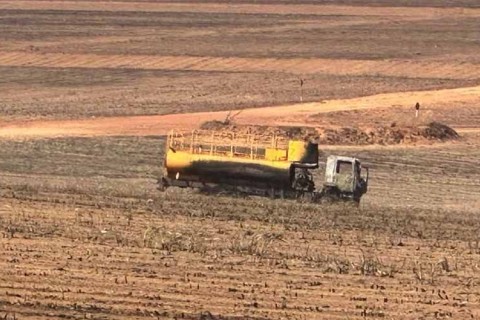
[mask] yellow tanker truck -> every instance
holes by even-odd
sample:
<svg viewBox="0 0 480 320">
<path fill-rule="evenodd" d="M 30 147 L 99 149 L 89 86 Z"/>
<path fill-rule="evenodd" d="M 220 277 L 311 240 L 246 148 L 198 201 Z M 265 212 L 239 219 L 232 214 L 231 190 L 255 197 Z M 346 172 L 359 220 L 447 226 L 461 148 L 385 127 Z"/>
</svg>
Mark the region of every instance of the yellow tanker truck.
<svg viewBox="0 0 480 320">
<path fill-rule="evenodd" d="M 318 145 L 312 141 L 291 140 L 283 136 L 251 134 L 241 134 L 233 132 L 219 131 L 196 130 L 191 132 L 170 131 L 167 138 L 164 165 L 164 175 L 159 180 L 159 189 L 164 190 L 169 187 L 194 188 L 208 188 L 214 186 L 229 190 L 233 189 L 250 194 L 267 195 L 271 197 L 289 198 L 308 197 L 314 201 L 331 200 L 351 200 L 358 203 L 367 190 L 368 180 L 368 168 L 365 177 L 362 176 L 362 168 L 359 160 L 351 157 L 329 156 L 325 168 L 325 181 L 318 186 L 314 182 L 312 171 L 319 168 L 319 156 Z"/>
</svg>

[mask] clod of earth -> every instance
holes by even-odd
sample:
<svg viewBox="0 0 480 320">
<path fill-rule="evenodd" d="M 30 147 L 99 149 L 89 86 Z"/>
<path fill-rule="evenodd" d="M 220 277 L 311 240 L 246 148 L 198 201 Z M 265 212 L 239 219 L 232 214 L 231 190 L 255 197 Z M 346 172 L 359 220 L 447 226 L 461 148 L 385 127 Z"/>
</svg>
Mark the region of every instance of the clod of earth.
<svg viewBox="0 0 480 320">
<path fill-rule="evenodd" d="M 448 126 L 444 124 L 437 122 L 432 122 L 428 124 L 428 125 L 423 131 L 424 136 L 428 139 L 435 139 L 446 140 L 457 139 L 460 137 L 459 135 L 455 130 Z"/>
</svg>

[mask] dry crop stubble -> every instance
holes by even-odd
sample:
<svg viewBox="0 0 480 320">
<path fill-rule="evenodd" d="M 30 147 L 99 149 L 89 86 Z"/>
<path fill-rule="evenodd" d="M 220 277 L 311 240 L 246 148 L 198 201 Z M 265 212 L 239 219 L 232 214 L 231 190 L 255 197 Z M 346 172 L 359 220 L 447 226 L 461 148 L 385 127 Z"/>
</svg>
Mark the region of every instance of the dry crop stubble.
<svg viewBox="0 0 480 320">
<path fill-rule="evenodd" d="M 171 190 L 158 194 L 154 183 L 163 150 L 161 138 L 106 137 L 101 138 L 66 138 L 51 140 L 5 141 L 2 165 L 3 183 L 10 189 L 3 199 L 9 204 L 1 212 L 0 224 L 6 241 L 2 251 L 7 265 L 22 265 L 22 273 L 3 268 L 5 313 L 34 318 L 48 313 L 49 317 L 82 316 L 117 318 L 174 317 L 198 318 L 207 310 L 215 316 L 285 317 L 332 318 L 348 315 L 352 318 L 381 316 L 404 317 L 410 313 L 463 315 L 476 314 L 475 304 L 476 264 L 478 252 L 478 220 L 475 214 L 451 209 L 421 209 L 421 202 L 412 207 L 394 206 L 395 201 L 381 197 L 390 180 L 389 171 L 409 170 L 405 174 L 437 175 L 431 164 L 444 163 L 446 172 L 471 178 L 475 173 L 467 160 L 457 169 L 456 156 L 464 153 L 465 145 L 380 150 L 373 148 L 353 152 L 373 165 L 376 173 L 375 193 L 360 210 L 339 206 L 320 206 L 292 201 L 275 201 L 259 198 L 244 199 Z M 456 199 L 442 188 L 435 188 L 435 195 L 453 203 Z M 419 180 L 405 179 L 402 188 L 419 188 Z M 50 189 L 44 182 L 53 179 L 62 181 L 58 188 Z M 429 194 L 417 194 L 417 198 L 431 206 Z M 467 192 L 473 186 L 458 184 L 458 191 Z M 36 179 L 29 181 L 25 177 L 37 173 Z M 99 181 L 108 184 L 109 188 L 99 188 Z M 18 146 L 29 143 L 28 151 Z M 97 283 L 94 290 L 85 284 Z M 328 152 L 342 153 L 338 148 Z M 28 302 L 35 301 L 35 308 Z"/>
<path fill-rule="evenodd" d="M 155 199 L 150 209 L 127 216 L 131 210 L 94 208 L 23 202 L 12 199 L 2 211 L 1 222 L 7 240 L 2 251 L 7 265 L 21 263 L 23 272 L 7 271 L 4 275 L 6 309 L 28 317 L 30 307 L 28 301 L 34 300 L 40 306 L 48 306 L 51 295 L 64 297 L 48 307 L 50 314 L 57 317 L 93 312 L 95 316 L 120 316 L 149 317 L 153 312 L 167 311 L 165 317 L 179 316 L 178 307 L 193 315 L 206 309 L 217 315 L 239 315 L 245 312 L 252 316 L 278 317 L 282 314 L 313 317 L 320 312 L 327 317 L 347 314 L 353 318 L 361 318 L 364 313 L 404 316 L 414 305 L 426 313 L 440 311 L 459 315 L 463 312 L 476 312 L 473 283 L 477 281 L 475 263 L 478 254 L 470 248 L 480 223 L 474 215 L 461 215 L 437 211 L 390 209 L 370 207 L 357 211 L 339 206 L 323 207 L 261 199 L 235 199 L 219 197 L 213 206 L 216 210 L 215 215 L 203 211 L 212 207 L 212 198 L 198 195 L 194 206 L 191 195 L 176 195 L 175 203 L 185 203 L 173 213 L 169 206 L 157 208 Z M 107 300 L 101 298 L 113 284 L 116 293 Z M 209 293 L 209 303 L 201 297 L 211 290 L 225 292 L 220 295 Z M 158 294 L 160 305 L 152 305 L 150 297 Z M 45 279 L 31 288 L 33 276 Z M 84 283 L 96 281 L 95 290 L 88 289 Z M 136 311 L 129 308 L 130 300 L 138 306 Z M 254 309 L 234 308 L 239 303 Z M 189 296 L 188 304 L 179 297 Z M 190 214 L 194 207 L 198 214 Z M 311 223 L 314 216 L 318 223 Z M 122 304 L 112 305 L 114 300 Z"/>
</svg>

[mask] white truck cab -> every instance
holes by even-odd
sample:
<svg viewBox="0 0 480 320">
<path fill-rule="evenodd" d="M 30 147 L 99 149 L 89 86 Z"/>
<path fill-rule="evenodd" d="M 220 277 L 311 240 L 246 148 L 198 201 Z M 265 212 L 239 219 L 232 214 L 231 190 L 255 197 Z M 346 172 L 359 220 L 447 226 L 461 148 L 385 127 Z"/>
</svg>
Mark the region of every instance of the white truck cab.
<svg viewBox="0 0 480 320">
<path fill-rule="evenodd" d="M 367 192 L 369 173 L 368 168 L 365 168 L 365 176 L 362 175 L 362 167 L 360 162 L 357 158 L 342 156 L 336 156 L 332 155 L 327 158 L 325 173 L 325 180 L 322 189 L 319 194 L 320 198 L 338 199 L 352 200 L 359 203 L 361 197 Z"/>
</svg>

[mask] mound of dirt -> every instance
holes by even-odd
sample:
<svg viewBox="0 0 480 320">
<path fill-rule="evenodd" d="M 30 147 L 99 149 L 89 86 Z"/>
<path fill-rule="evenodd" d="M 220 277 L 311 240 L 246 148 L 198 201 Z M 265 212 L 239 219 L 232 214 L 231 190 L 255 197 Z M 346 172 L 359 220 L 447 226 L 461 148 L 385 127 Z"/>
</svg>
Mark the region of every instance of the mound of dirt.
<svg viewBox="0 0 480 320">
<path fill-rule="evenodd" d="M 231 124 L 216 120 L 214 121 L 208 121 L 203 123 L 200 127 L 201 130 L 229 131 L 241 134 L 252 134 L 260 136 L 271 136 L 273 135 L 285 137 L 289 139 L 308 140 L 314 141 L 319 139 L 319 132 L 314 128 L 310 127 L 288 126 L 279 126 L 271 127 L 273 126 L 250 125 L 243 125 Z"/>
<path fill-rule="evenodd" d="M 423 135 L 428 139 L 450 140 L 459 138 L 459 135 L 455 130 L 448 126 L 444 124 L 437 122 L 432 122 L 428 124 L 428 125 L 423 131 Z"/>
<path fill-rule="evenodd" d="M 203 123 L 200 125 L 200 129 L 205 130 L 224 130 L 228 129 L 229 125 L 225 122 L 217 120 L 213 120 L 211 121 L 207 121 Z"/>
<path fill-rule="evenodd" d="M 388 126 L 379 126 L 371 128 L 345 127 L 335 129 L 329 128 L 325 129 L 309 127 L 280 126 L 276 127 L 255 125 L 241 125 L 225 123 L 221 121 L 209 121 L 201 124 L 201 129 L 207 130 L 226 131 L 242 134 L 254 134 L 260 136 L 270 136 L 274 134 L 278 136 L 283 136 L 289 139 L 308 140 L 317 142 L 322 145 L 371 145 L 376 144 L 385 145 L 408 144 L 435 141 L 442 141 L 458 139 L 459 137 L 458 133 L 447 125 L 437 122 L 432 122 L 425 126 L 398 126 L 395 122 Z"/>
<path fill-rule="evenodd" d="M 421 137 L 420 132 L 413 132 L 410 130 L 405 128 L 391 127 L 380 127 L 365 129 L 350 127 L 345 127 L 338 129 L 326 129 L 321 136 L 320 141 L 321 144 L 332 145 L 359 145 L 380 144 L 385 145 L 398 144 L 410 142 L 414 142 L 418 139 L 414 137 Z"/>
<path fill-rule="evenodd" d="M 320 143 L 328 145 L 359 145 L 380 144 L 384 145 L 405 144 L 424 142 L 435 140 L 440 140 L 442 141 L 458 139 L 459 137 L 458 133 L 447 125 L 436 122 L 432 122 L 424 127 L 402 127 L 392 123 L 390 127 L 383 126 L 379 126 L 372 128 L 363 129 L 355 127 L 346 127 L 338 129 L 325 129 L 320 137 Z"/>
</svg>

